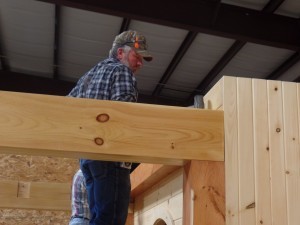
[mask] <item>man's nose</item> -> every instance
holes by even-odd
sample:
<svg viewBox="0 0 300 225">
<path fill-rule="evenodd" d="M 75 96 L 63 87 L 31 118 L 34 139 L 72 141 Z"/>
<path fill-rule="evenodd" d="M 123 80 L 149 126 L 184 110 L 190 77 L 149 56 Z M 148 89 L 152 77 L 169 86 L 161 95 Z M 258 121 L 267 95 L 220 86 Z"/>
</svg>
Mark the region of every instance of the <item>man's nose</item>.
<svg viewBox="0 0 300 225">
<path fill-rule="evenodd" d="M 141 67 L 143 66 L 143 59 L 139 59 L 137 62 L 138 66 Z"/>
</svg>

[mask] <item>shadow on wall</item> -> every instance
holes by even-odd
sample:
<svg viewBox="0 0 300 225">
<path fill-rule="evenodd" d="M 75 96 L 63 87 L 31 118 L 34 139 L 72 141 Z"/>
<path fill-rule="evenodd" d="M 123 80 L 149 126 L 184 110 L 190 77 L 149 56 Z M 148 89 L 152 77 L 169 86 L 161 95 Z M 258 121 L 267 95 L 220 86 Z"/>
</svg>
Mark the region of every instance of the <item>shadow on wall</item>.
<svg viewBox="0 0 300 225">
<path fill-rule="evenodd" d="M 154 210 L 154 221 L 155 221 L 153 225 L 174 225 L 174 222 L 171 214 L 167 208 L 163 207 L 159 207 Z"/>
<path fill-rule="evenodd" d="M 161 219 L 157 219 L 154 224 L 155 225 L 167 225 L 165 221 Z"/>
</svg>

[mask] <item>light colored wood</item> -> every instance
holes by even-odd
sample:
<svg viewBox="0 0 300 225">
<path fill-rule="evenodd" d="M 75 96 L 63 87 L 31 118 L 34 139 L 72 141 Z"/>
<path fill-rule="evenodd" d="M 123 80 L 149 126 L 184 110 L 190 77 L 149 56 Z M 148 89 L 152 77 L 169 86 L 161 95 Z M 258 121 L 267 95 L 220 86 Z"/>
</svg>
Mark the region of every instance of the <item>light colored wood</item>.
<svg viewBox="0 0 300 225">
<path fill-rule="evenodd" d="M 184 194 L 183 217 L 183 224 L 202 225 L 225 225 L 225 175 L 224 162 L 219 162 L 197 161 L 193 160 L 184 166 Z"/>
<path fill-rule="evenodd" d="M 270 174 L 270 165 L 269 142 L 268 112 L 268 103 L 267 84 L 266 80 L 253 79 L 252 83 L 253 87 L 253 111 L 254 133 L 254 153 L 255 175 L 255 198 L 256 220 L 256 225 L 265 224 L 272 224 L 271 211 L 271 197 Z"/>
<path fill-rule="evenodd" d="M 263 80 L 244 78 L 223 77 L 223 93 L 224 99 L 223 103 L 224 115 L 225 139 L 226 203 L 226 225 L 271 224 L 299 224 L 299 186 L 300 161 L 299 132 L 299 93 L 297 98 L 296 88 L 297 84 L 287 82 Z M 284 92 L 281 87 L 285 87 Z"/>
<path fill-rule="evenodd" d="M 191 220 L 197 225 L 203 221 L 207 224 L 222 217 L 221 213 L 214 215 L 225 200 L 217 197 L 222 190 L 221 174 L 225 171 L 226 187 L 226 212 L 226 225 L 281 224 L 294 225 L 299 223 L 300 157 L 299 138 L 300 120 L 300 85 L 285 82 L 254 79 L 242 78 L 224 77 L 214 90 L 220 92 L 215 97 L 211 91 L 204 101 L 212 101 L 210 106 L 224 109 L 225 149 L 225 169 L 220 169 L 223 162 L 212 162 L 192 160 L 189 164 L 185 165 L 184 198 L 184 217 L 182 224 L 190 224 Z M 57 107 L 57 100 L 50 99 L 43 104 L 38 101 L 39 98 L 30 97 L 28 101 L 38 102 L 40 107 L 32 111 L 38 110 L 41 119 L 43 105 L 55 107 L 49 111 L 58 116 L 64 115 L 67 107 L 78 110 L 81 116 L 74 116 L 70 119 L 66 116 L 62 116 L 67 126 L 73 131 L 66 129 L 56 135 L 58 140 L 75 136 L 75 130 L 89 138 L 95 131 L 99 136 L 106 125 L 101 124 L 100 133 L 93 123 L 95 114 L 100 113 L 94 104 L 95 99 L 90 103 L 86 103 L 80 99 L 65 100 Z M 7 130 L 9 135 L 15 135 L 8 124 L 27 130 L 45 128 L 40 130 L 45 133 L 53 135 L 55 130 L 59 125 L 47 116 L 43 118 L 41 126 L 31 117 L 25 103 L 18 99 L 13 98 L 3 105 L 4 109 L 0 108 L 0 123 Z M 105 112 L 113 116 L 112 124 L 107 135 L 110 136 L 114 128 L 144 130 L 139 124 L 149 116 L 151 122 L 145 122 L 152 128 L 157 126 L 149 124 L 156 120 L 149 115 L 161 110 L 144 108 L 145 105 L 126 103 L 116 104 L 105 107 Z M 48 200 L 39 200 L 44 194 L 41 187 L 34 189 L 35 184 L 26 182 L 21 186 L 22 182 L 13 183 L 7 182 L 0 185 L 0 204 L 9 204 L 13 207 L 44 206 Z M 134 182 L 133 190 L 137 190 L 136 198 L 147 189 L 151 191 L 150 187 L 161 178 L 169 166 L 148 164 L 148 172 L 139 173 Z M 148 205 L 155 204 L 165 204 L 164 197 L 170 194 L 163 188 L 170 190 L 171 184 L 161 186 L 155 195 L 151 195 L 143 202 Z M 153 149 L 146 149 L 146 161 L 157 159 L 165 162 L 165 158 L 157 157 L 158 152 L 154 152 L 154 156 L 149 156 Z M 14 110 L 10 111 L 6 108 L 16 104 L 20 105 L 24 108 L 23 112 Z M 154 117 L 162 123 L 166 118 L 168 110 L 159 107 L 162 111 L 162 117 Z M 135 127 L 130 129 L 129 122 L 120 122 L 123 128 L 119 127 L 117 120 L 127 117 Z M 116 154 L 112 156 L 108 154 L 103 157 L 127 158 L 127 155 Z M 178 194 L 174 198 L 169 204 L 175 205 L 182 197 Z M 174 115 L 173 108 L 169 117 L 175 123 Z M 182 159 L 173 158 L 178 164 L 183 163 Z M 1 112 L 13 112 L 12 115 L 1 115 Z M 137 113 L 132 109 L 136 106 L 141 110 Z M 75 118 L 79 120 L 73 124 L 69 121 Z M 22 121 L 21 112 L 25 115 L 26 121 Z M 75 142 L 86 143 L 84 138 Z M 83 150 L 84 154 L 90 153 L 89 150 Z M 190 121 L 197 121 L 196 115 Z M 88 107 L 78 107 L 82 103 Z M 140 147 L 145 141 L 138 142 Z M 3 99 L 0 92 L 0 104 Z M 62 111 L 56 114 L 54 109 Z M 251 204 L 254 195 L 255 203 Z M 4 137 L 0 130 L 0 138 Z M 56 201 L 56 206 L 62 203 Z M 42 149 L 43 155 L 47 150 Z M 135 117 L 138 122 L 133 123 Z M 31 137 L 28 141 L 35 141 Z M 217 195 L 211 197 L 212 192 Z M 190 114 L 184 111 L 185 116 Z M 205 189 L 209 186 L 215 188 Z M 141 205 L 139 210 L 144 210 Z M 176 129 L 174 124 L 171 128 Z M 199 109 L 193 109 L 199 111 L 203 111 Z M 164 125 L 164 129 L 169 126 Z M 251 110 L 251 101 L 253 105 Z"/>
<path fill-rule="evenodd" d="M 300 105 L 299 107 L 300 91 L 296 92 L 295 87 L 300 85 L 285 82 L 243 78 L 224 77 L 214 90 L 221 90 L 223 98 L 222 105 L 219 97 L 213 96 L 213 92 L 203 98 L 206 102 L 211 101 L 210 107 L 219 107 L 224 109 L 225 147 L 226 197 L 226 224 L 250 225 L 273 224 L 282 224 L 293 225 L 299 223 L 299 195 L 300 151 L 299 142 L 300 136 L 299 131 Z M 210 216 L 210 220 L 206 220 L 208 215 L 213 212 L 206 200 L 207 196 L 197 190 L 201 186 L 199 182 L 205 182 L 205 168 L 193 165 L 193 161 L 185 166 L 184 191 L 184 213 L 183 224 L 200 223 L 208 224 L 214 220 L 216 216 Z M 197 201 L 199 197 L 206 206 L 199 210 L 200 205 Z M 192 171 L 199 174 L 191 176 Z M 219 101 L 219 104 L 214 104 L 214 101 Z M 280 90 L 283 85 L 284 91 Z"/>
<path fill-rule="evenodd" d="M 253 117 L 252 84 L 251 79 L 243 78 L 237 78 L 237 100 L 238 108 L 237 112 L 238 120 L 238 143 L 239 183 L 239 225 L 251 225 L 255 224 L 255 207 L 252 206 L 255 204 L 254 171 L 254 154 L 253 147 L 254 143 L 253 136 Z"/>
<path fill-rule="evenodd" d="M 203 110 L 191 108 L 120 102 L 86 99 L 8 92 L 0 91 L 0 136 L 1 140 L 0 147 L 0 153 L 17 154 L 44 155 L 64 157 L 86 158 L 117 161 L 147 162 L 156 163 L 182 165 L 189 159 L 224 161 L 223 124 L 223 111 Z M 109 118 L 108 122 L 98 122 L 96 118 L 101 114 L 107 114 Z"/>
<path fill-rule="evenodd" d="M 237 112 L 237 83 L 236 78 L 230 77 L 223 77 L 223 85 L 224 83 L 223 92 L 224 126 L 225 134 L 225 172 L 226 207 L 226 225 L 239 225 L 239 188 L 238 153 L 238 135 Z"/>
<path fill-rule="evenodd" d="M 224 112 L 225 146 L 226 213 L 226 225 L 255 225 L 268 224 L 272 225 L 287 224 L 298 224 L 300 213 L 299 193 L 300 187 L 300 142 L 300 127 L 299 84 L 277 81 L 271 81 L 256 79 L 229 77 L 224 77 L 204 98 L 207 106 L 223 108 Z M 223 103 L 220 99 L 220 94 L 213 91 L 222 89 Z"/>
<path fill-rule="evenodd" d="M 131 197 L 134 198 L 138 195 L 142 193 L 167 176 L 177 169 L 181 168 L 180 166 L 176 166 L 159 164 L 150 164 L 142 163 L 132 172 L 130 177 L 131 179 Z"/>
<path fill-rule="evenodd" d="M 225 172 L 224 163 L 200 161 L 193 160 L 184 166 L 184 170 L 183 199 L 184 203 L 183 208 L 183 224 L 204 225 L 212 225 L 216 224 L 220 225 L 225 224 Z M 223 78 L 204 96 L 205 108 L 213 109 L 213 110 L 222 108 L 223 104 Z"/>
<path fill-rule="evenodd" d="M 268 81 L 267 84 L 268 92 L 269 124 L 270 153 L 271 165 L 271 186 L 272 218 L 272 224 L 277 225 L 288 224 L 287 217 L 286 192 L 285 169 L 285 156 L 283 135 L 284 131 L 283 120 L 283 114 L 282 91 L 282 83 L 279 81 Z"/>
<path fill-rule="evenodd" d="M 283 94 L 284 135 L 285 160 L 286 173 L 287 207 L 288 225 L 298 225 L 300 220 L 300 156 L 299 131 L 299 127 L 300 121 L 298 115 L 298 109 L 299 101 L 297 97 L 297 83 L 284 82 L 282 86 Z"/>
<path fill-rule="evenodd" d="M 56 210 L 69 211 L 71 210 L 70 193 L 71 195 L 71 183 L 61 183 L 39 182 L 30 182 L 30 185 L 28 186 L 29 190 L 25 190 L 29 193 L 25 196 L 18 194 L 19 190 L 17 188 L 25 182 L 11 181 L 0 181 L 0 208 L 28 209 Z"/>
<path fill-rule="evenodd" d="M 0 208 L 26 209 L 45 210 L 71 211 L 71 183 L 38 182 L 28 182 L 5 180 L 0 180 Z M 26 195 L 20 194 L 20 186 L 24 185 L 26 183 Z M 132 202 L 129 206 L 128 211 L 129 214 L 133 214 L 133 206 Z"/>
<path fill-rule="evenodd" d="M 206 109 L 214 109 L 212 110 L 222 109 L 223 105 L 223 79 L 221 79 L 212 87 L 204 97 L 204 104 Z"/>
<path fill-rule="evenodd" d="M 0 182 L 0 198 L 2 199 L 6 197 L 7 196 L 13 197 L 17 197 L 18 195 L 18 186 L 19 182 L 15 181 L 14 181 L 5 180 Z M 2 202 L 1 200 L 0 203 Z"/>
</svg>

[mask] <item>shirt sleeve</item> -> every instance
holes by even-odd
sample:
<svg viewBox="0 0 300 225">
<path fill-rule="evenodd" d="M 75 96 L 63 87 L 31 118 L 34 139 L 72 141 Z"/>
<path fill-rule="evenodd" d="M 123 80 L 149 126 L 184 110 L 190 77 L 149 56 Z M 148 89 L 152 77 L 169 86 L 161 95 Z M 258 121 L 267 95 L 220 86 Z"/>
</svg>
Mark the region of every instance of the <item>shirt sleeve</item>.
<svg viewBox="0 0 300 225">
<path fill-rule="evenodd" d="M 129 69 L 130 68 L 123 66 L 125 67 L 122 67 L 114 73 L 112 80 L 112 84 L 111 88 L 110 99 L 113 100 L 117 101 L 136 102 L 137 100 L 137 94 L 136 81 L 132 73 Z"/>
</svg>

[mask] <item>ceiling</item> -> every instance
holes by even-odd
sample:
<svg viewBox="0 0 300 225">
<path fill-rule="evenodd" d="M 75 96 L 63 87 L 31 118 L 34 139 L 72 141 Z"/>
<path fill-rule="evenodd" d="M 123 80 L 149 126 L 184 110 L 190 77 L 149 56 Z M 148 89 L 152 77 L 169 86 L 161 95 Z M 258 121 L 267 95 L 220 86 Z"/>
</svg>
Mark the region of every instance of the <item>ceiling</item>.
<svg viewBox="0 0 300 225">
<path fill-rule="evenodd" d="M 138 30 L 146 36 L 150 52 L 155 57 L 151 63 L 145 62 L 143 68 L 137 75 L 139 91 L 139 102 L 168 105 L 187 106 L 193 104 L 195 95 L 203 95 L 224 75 L 300 82 L 300 26 L 299 22 L 300 12 L 300 0 L 188 0 L 177 2 L 132 0 L 128 1 L 114 0 L 43 0 L 39 1 L 29 0 L 0 0 L 0 89 L 4 90 L 59 95 L 66 95 L 80 77 L 99 61 L 106 58 L 114 38 L 120 32 L 130 29 Z"/>
</svg>

